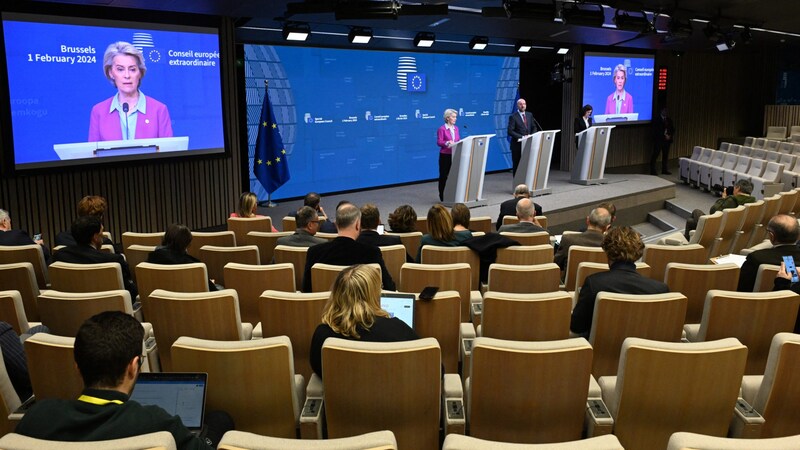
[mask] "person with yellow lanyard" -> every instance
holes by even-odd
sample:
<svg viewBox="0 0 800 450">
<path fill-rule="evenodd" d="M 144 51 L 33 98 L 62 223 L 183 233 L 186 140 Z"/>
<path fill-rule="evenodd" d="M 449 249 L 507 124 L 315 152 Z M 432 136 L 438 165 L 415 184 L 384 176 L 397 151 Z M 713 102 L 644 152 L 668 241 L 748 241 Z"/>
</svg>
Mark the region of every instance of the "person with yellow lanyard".
<svg viewBox="0 0 800 450">
<path fill-rule="evenodd" d="M 74 350 L 75 361 L 84 383 L 84 389 L 79 398 L 74 400 L 48 399 L 37 401 L 24 416 L 16 428 L 16 433 L 40 439 L 67 441 L 96 441 L 123 438 L 165 430 L 172 434 L 179 449 L 190 450 L 215 448 L 224 432 L 234 427 L 232 421 L 226 413 L 227 424 L 217 416 L 214 421 L 206 420 L 207 432 L 204 438 L 191 433 L 177 416 L 172 416 L 158 406 L 144 406 L 128 399 L 132 392 L 143 361 L 141 353 L 144 331 L 140 323 L 130 315 L 115 311 L 107 311 L 91 317 L 80 328 L 75 339 Z"/>
</svg>

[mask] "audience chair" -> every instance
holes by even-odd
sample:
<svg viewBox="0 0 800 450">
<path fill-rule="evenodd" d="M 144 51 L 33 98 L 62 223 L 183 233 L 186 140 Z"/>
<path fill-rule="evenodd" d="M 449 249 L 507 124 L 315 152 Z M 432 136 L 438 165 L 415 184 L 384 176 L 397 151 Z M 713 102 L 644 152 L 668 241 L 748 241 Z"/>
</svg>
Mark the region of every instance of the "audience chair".
<svg viewBox="0 0 800 450">
<path fill-rule="evenodd" d="M 48 290 L 42 291 L 38 298 L 38 303 L 41 315 L 42 324 L 48 327 L 51 334 L 69 337 L 75 337 L 80 327 L 88 318 L 105 311 L 119 311 L 134 315 L 130 293 L 123 289 L 95 292 L 64 292 L 56 290 Z"/>
<path fill-rule="evenodd" d="M 743 248 L 749 248 L 765 240 L 767 235 L 766 228 L 769 220 L 777 214 L 781 206 L 782 198 L 779 194 L 764 199 L 763 213 L 759 221 L 755 226 L 750 239 L 746 246 Z"/>
<path fill-rule="evenodd" d="M 440 350 L 435 338 L 426 338 L 413 341 L 382 343 L 353 341 L 329 337 L 322 347 L 322 365 L 324 369 L 324 406 L 329 438 L 339 438 L 352 436 L 376 430 L 390 429 L 396 436 L 399 448 L 416 449 L 436 449 L 439 445 L 439 429 L 442 398 L 440 385 L 442 380 Z"/>
<path fill-rule="evenodd" d="M 316 263 L 311 267 L 312 288 L 312 292 L 327 292 L 331 291 L 332 286 L 336 278 L 342 270 L 343 270 L 349 266 Z"/>
<path fill-rule="evenodd" d="M 37 300 L 40 290 L 37 283 L 33 266 L 30 262 L 20 262 L 22 263 L 0 264 L 0 284 L 3 290 L 15 290 L 19 292 L 23 304 L 26 317 L 31 321 L 37 322 L 41 320 L 37 305 Z"/>
<path fill-rule="evenodd" d="M 522 342 L 479 337 L 473 344 L 470 376 L 466 382 L 467 420 L 470 435 L 476 438 L 521 443 L 539 443 L 575 440 L 581 438 L 587 401 L 592 355 L 592 348 L 584 338 L 542 342 Z"/>
<path fill-rule="evenodd" d="M 704 149 L 700 146 L 694 146 L 692 153 L 689 158 L 683 157 L 679 157 L 679 178 L 683 181 L 687 183 L 689 182 L 690 167 L 691 161 L 699 161 Z"/>
<path fill-rule="evenodd" d="M 76 400 L 83 390 L 83 382 L 74 361 L 73 350 L 75 337 L 58 336 L 46 333 L 35 333 L 24 342 L 24 347 L 33 393 L 37 401 L 52 398 L 68 400 Z"/>
<path fill-rule="evenodd" d="M 714 154 L 717 153 L 715 150 L 708 148 L 703 148 L 701 152 L 700 157 L 696 160 L 689 160 L 688 179 L 689 183 L 693 185 L 698 186 L 699 177 L 700 165 L 705 164 L 709 164 L 712 159 Z"/>
<path fill-rule="evenodd" d="M 733 338 L 701 343 L 683 343 L 661 342 L 630 337 L 623 342 L 617 377 L 601 377 L 599 381 L 603 397 L 614 420 L 614 433 L 627 450 L 644 450 L 665 448 L 671 434 L 677 431 L 687 431 L 719 436 L 727 434 L 738 395 L 746 360 L 747 348 Z"/>
<path fill-rule="evenodd" d="M 794 189 L 788 191 L 779 193 L 780 197 L 780 205 L 776 214 L 791 214 L 794 210 L 798 195 L 800 192 Z"/>
<path fill-rule="evenodd" d="M 470 220 L 469 229 L 474 231 L 478 231 L 486 233 L 486 234 L 494 232 L 494 228 L 492 226 L 492 218 L 489 216 L 479 216 L 477 217 L 472 217 Z"/>
<path fill-rule="evenodd" d="M 750 180 L 753 184 L 753 195 L 758 199 L 773 195 L 783 189 L 782 176 L 785 167 L 777 162 L 773 161 L 765 161 L 765 168 L 762 174 L 750 177 Z"/>
<path fill-rule="evenodd" d="M 745 213 L 741 228 L 739 232 L 737 232 L 730 249 L 730 254 L 739 254 L 740 251 L 746 247 L 749 242 L 752 235 L 764 212 L 764 208 L 765 204 L 763 200 L 757 200 L 756 202 L 745 204 Z M 687 262 L 685 261 L 677 261 L 680 262 Z"/>
<path fill-rule="evenodd" d="M 170 348 L 179 337 L 184 336 L 206 339 L 231 341 L 248 340 L 252 337 L 252 324 L 241 322 L 236 290 L 229 289 L 213 292 L 186 293 L 182 292 L 172 292 L 161 289 L 151 292 L 143 306 L 145 315 L 152 324 L 157 344 L 159 345 L 159 354 L 161 365 L 164 371 L 173 371 Z"/>
<path fill-rule="evenodd" d="M 209 380 L 206 401 L 206 409 L 224 411 L 231 415 L 237 430 L 285 438 L 296 437 L 300 411 L 304 398 L 304 379 L 302 375 L 295 375 L 290 338 L 284 336 L 245 341 L 222 341 L 198 339 L 182 336 L 172 346 L 173 370 L 180 372 L 206 372 Z"/>
<path fill-rule="evenodd" d="M 501 248 L 497 250 L 497 254 L 496 263 L 518 265 L 530 265 L 550 263 L 553 262 L 554 254 L 553 246 L 548 243 L 539 245 L 529 246 L 522 245 L 518 246 L 512 246 L 505 248 Z"/>
<path fill-rule="evenodd" d="M 461 322 L 467 318 L 461 318 L 461 301 L 458 291 L 448 290 L 450 291 L 439 291 L 432 300 L 416 300 L 414 308 L 414 329 L 418 336 L 422 338 L 430 337 L 436 339 L 440 346 L 442 362 L 445 373 L 458 373 L 460 354 L 460 338 Z"/>
<path fill-rule="evenodd" d="M 711 249 L 708 254 L 709 258 L 729 254 L 734 240 L 737 234 L 742 228 L 745 215 L 745 208 L 742 204 L 735 208 L 724 209 L 720 227 Z"/>
<path fill-rule="evenodd" d="M 722 186 L 724 187 L 733 185 L 739 177 L 743 177 L 749 170 L 753 160 L 752 158 L 744 154 L 746 147 L 743 147 L 737 159 L 736 164 L 731 170 L 725 169 L 722 172 Z"/>
<path fill-rule="evenodd" d="M 0 292 L 0 320 L 11 325 L 17 335 L 21 335 L 29 330 L 30 326 L 26 316 L 21 295 L 18 290 L 4 290 Z"/>
<path fill-rule="evenodd" d="M 238 217 L 229 217 L 227 220 L 227 227 L 228 231 L 233 231 L 237 245 L 239 246 L 252 245 L 256 243 L 251 241 L 248 235 L 249 232 L 272 232 L 272 219 L 268 216 L 263 216 L 259 217 L 244 218 Z"/>
<path fill-rule="evenodd" d="M 754 287 L 753 292 L 772 292 L 774 285 L 774 281 L 780 269 L 780 265 L 762 264 L 758 267 L 756 278 L 754 282 Z"/>
<path fill-rule="evenodd" d="M 162 244 L 165 232 L 142 233 L 136 232 L 123 232 L 121 239 L 122 239 L 123 253 L 127 254 L 128 248 L 133 245 L 150 246 L 159 246 Z"/>
<path fill-rule="evenodd" d="M 445 264 L 426 264 L 406 263 L 402 265 L 398 288 L 399 292 L 411 292 L 418 293 L 428 286 L 437 286 L 441 291 L 450 290 L 458 291 L 461 298 L 461 317 L 464 322 L 470 317 L 470 307 L 472 300 L 470 285 L 470 276 L 471 268 L 467 263 Z M 480 298 L 475 299 L 479 302 Z M 479 291 L 477 297 L 480 297 Z"/>
<path fill-rule="evenodd" d="M 205 245 L 221 247 L 233 247 L 237 246 L 235 235 L 233 231 L 221 231 L 219 232 L 192 232 L 192 240 L 187 250 L 190 255 L 201 260 L 200 249 Z"/>
<path fill-rule="evenodd" d="M 399 280 L 401 267 L 407 260 L 406 247 L 400 244 L 385 246 L 381 246 L 377 247 L 381 250 L 383 260 L 386 267 L 393 280 Z"/>
<path fill-rule="evenodd" d="M 748 347 L 747 364 L 744 372 L 749 375 L 759 375 L 764 373 L 772 339 L 777 333 L 793 331 L 800 304 L 800 295 L 788 290 L 771 292 L 743 292 L 716 290 L 711 290 L 707 293 L 702 320 L 699 324 L 686 324 L 684 328 L 688 341 L 699 342 L 734 337 Z"/>
<path fill-rule="evenodd" d="M 26 262 L 31 263 L 39 289 L 43 289 L 47 288 L 49 281 L 46 264 L 41 246 L 37 244 L 29 244 L 31 245 L 11 246 L 4 246 L 0 245 L 0 264 L 12 264 Z"/>
<path fill-rule="evenodd" d="M 234 263 L 256 265 L 260 264 L 260 259 L 258 247 L 253 245 L 230 247 L 221 247 L 206 245 L 200 248 L 200 260 L 206 264 L 209 278 L 219 285 L 226 286 L 224 275 L 224 268 L 227 263 Z"/>
<path fill-rule="evenodd" d="M 293 234 L 296 229 L 296 218 L 291 216 L 286 216 L 282 218 L 282 231 L 285 232 L 289 232 Z"/>
<path fill-rule="evenodd" d="M 571 298 L 568 293 L 563 291 L 529 294 L 516 294 L 488 291 L 485 296 L 483 302 L 483 315 L 480 328 L 479 336 L 516 341 L 554 341 L 568 338 L 572 305 Z"/>
<path fill-rule="evenodd" d="M 129 266 L 132 279 L 136 282 L 136 266 L 141 263 L 147 261 L 149 254 L 156 250 L 156 246 L 149 246 L 136 244 L 132 244 L 125 249 L 124 255 Z"/>
<path fill-rule="evenodd" d="M 293 344 L 293 351 L 295 372 L 304 376 L 305 380 L 310 380 L 312 372 L 309 360 L 309 351 L 311 344 L 311 339 L 317 327 L 321 322 L 322 312 L 331 292 L 301 293 L 265 290 L 258 299 L 258 311 L 263 337 L 288 336 Z"/>
<path fill-rule="evenodd" d="M 111 440 L 75 442 L 43 440 L 14 433 L 10 433 L 0 438 L 0 449 L 7 450 L 37 450 L 47 448 L 56 448 L 66 450 L 178 450 L 173 435 L 166 431 L 161 431 L 147 434 Z"/>
<path fill-rule="evenodd" d="M 64 292 L 94 292 L 124 289 L 121 266 L 117 263 L 78 264 L 58 261 L 50 265 L 48 269 L 50 276 L 52 289 Z"/>
<path fill-rule="evenodd" d="M 273 263 L 274 254 L 274 250 L 277 245 L 277 240 L 283 237 L 295 234 L 291 231 L 279 232 L 267 232 L 251 231 L 247 234 L 250 245 L 255 245 L 258 247 L 260 259 L 260 264 L 265 265 Z"/>
<path fill-rule="evenodd" d="M 677 432 L 672 434 L 668 442 L 667 450 L 777 450 L 795 450 L 800 448 L 800 435 L 777 438 L 753 439 L 740 439 L 710 436 L 686 432 Z"/>
<path fill-rule="evenodd" d="M 767 129 L 766 139 L 771 140 L 782 140 L 786 139 L 787 133 L 787 127 L 783 126 L 769 126 Z"/>
<path fill-rule="evenodd" d="M 289 448 L 297 450 L 398 450 L 397 443 L 393 433 L 389 431 L 377 431 L 355 436 L 337 439 L 311 440 L 304 440 L 290 439 L 266 436 L 231 430 L 224 435 L 218 447 L 219 450 L 284 450 Z"/>
<path fill-rule="evenodd" d="M 522 294 L 533 293 L 538 293 L 558 291 L 560 283 L 560 269 L 556 263 L 551 263 L 535 265 L 511 265 L 494 263 L 490 265 L 488 275 L 488 291 L 493 292 L 518 293 Z"/>
<path fill-rule="evenodd" d="M 573 245 L 569 249 L 566 271 L 565 272 L 565 281 L 564 286 L 567 291 L 576 291 L 577 271 L 580 263 L 587 262 L 603 263 L 608 264 L 608 259 L 604 250 L 600 247 L 594 247 Z"/>
<path fill-rule="evenodd" d="M 545 244 L 550 245 L 550 234 L 544 230 L 539 232 L 529 233 L 507 232 L 501 232 L 500 234 L 519 243 L 524 246 L 535 246 Z"/>
<path fill-rule="evenodd" d="M 306 247 L 297 247 L 281 245 L 277 245 L 274 250 L 274 259 L 276 264 L 285 263 L 290 263 L 294 265 L 295 283 L 297 287 L 302 286 L 302 278 L 304 274 L 308 248 Z"/>
<path fill-rule="evenodd" d="M 416 230 L 420 232 L 424 235 L 429 233 L 427 222 L 427 217 L 418 217 L 416 221 Z"/>
<path fill-rule="evenodd" d="M 235 263 L 229 263 L 224 266 L 225 279 L 227 288 L 236 290 L 239 297 L 239 306 L 242 321 L 254 324 L 259 323 L 258 300 L 265 289 L 289 292 L 296 292 L 294 272 L 294 267 L 288 263 L 264 265 L 255 265 Z"/>
<path fill-rule="evenodd" d="M 420 247 L 421 239 L 423 234 L 419 231 L 404 233 L 388 232 L 384 233 L 387 235 L 400 237 L 402 244 L 405 246 L 407 254 L 413 257 L 415 257 Z"/>
<path fill-rule="evenodd" d="M 772 339 L 765 371 L 763 376 L 745 376 L 742 386 L 742 393 L 744 398 L 764 419 L 760 437 L 765 438 L 770 438 L 794 435 L 800 434 L 800 414 L 797 407 L 800 401 L 800 385 L 797 368 L 800 363 L 800 335 L 789 333 L 778 333 Z M 800 448 L 799 445 L 792 448 Z"/>
<path fill-rule="evenodd" d="M 136 268 L 137 276 L 137 286 L 141 303 L 145 304 L 151 292 L 157 289 L 167 289 L 178 292 L 209 292 L 209 279 L 205 264 L 199 263 L 170 265 L 156 264 L 144 262 L 139 264 Z"/>
<path fill-rule="evenodd" d="M 723 151 L 717 151 L 712 154 L 711 159 L 705 163 L 698 161 L 694 164 L 690 164 L 690 170 L 696 170 L 696 183 L 697 187 L 707 190 L 712 190 L 712 178 L 711 176 L 712 168 L 722 166 L 724 159 L 730 154 Z"/>
<path fill-rule="evenodd" d="M 684 323 L 699 323 L 702 317 L 706 293 L 712 289 L 729 290 L 733 291 L 737 289 L 740 268 L 734 263 L 718 264 L 698 264 L 668 263 L 664 280 L 672 292 L 682 293 L 688 301 Z"/>
<path fill-rule="evenodd" d="M 714 191 L 720 191 L 725 188 L 724 181 L 724 176 L 726 172 L 733 171 L 737 164 L 739 159 L 738 153 L 740 146 L 731 145 L 732 150 L 727 154 L 725 156 L 721 165 L 717 167 L 711 167 L 709 178 L 709 190 Z"/>
<path fill-rule="evenodd" d="M 795 190 L 796 192 L 797 190 L 799 195 L 797 200 L 795 203 L 793 210 L 791 214 L 795 216 L 796 218 L 800 218 L 800 187 L 797 187 L 793 189 Z"/>
<path fill-rule="evenodd" d="M 624 339 L 632 337 L 668 342 L 680 342 L 687 304 L 687 298 L 680 293 L 634 295 L 600 292 L 596 299 L 589 340 L 594 350 L 592 374 L 596 377 L 615 375 L 620 359 L 620 349 Z"/>
<path fill-rule="evenodd" d="M 487 440 L 456 434 L 448 434 L 445 439 L 442 450 L 624 450 L 616 437 L 610 434 L 601 436 L 566 442 L 541 444 L 521 444 Z"/>
<path fill-rule="evenodd" d="M 424 245 L 421 250 L 421 264 L 446 264 L 465 263 L 469 264 L 471 271 L 471 290 L 476 291 L 480 289 L 480 259 L 477 252 L 467 247 L 448 247 L 429 245 Z"/>
<path fill-rule="evenodd" d="M 2 352 L 0 352 L 0 434 L 10 433 L 13 432 L 17 424 L 17 420 L 11 420 L 8 416 L 12 413 L 21 405 L 21 401 L 13 386 L 7 371 L 3 357 Z M 0 438 L 0 443 L 3 443 L 3 438 Z M 1 444 L 0 448 L 5 448 Z"/>
<path fill-rule="evenodd" d="M 650 266 L 650 273 L 649 277 L 658 281 L 664 281 L 667 264 L 673 262 L 691 264 L 704 264 L 708 262 L 707 251 L 702 245 L 696 244 L 691 244 L 680 246 L 650 244 L 646 244 L 642 258 L 642 261 Z"/>
<path fill-rule="evenodd" d="M 502 221 L 501 225 L 507 225 L 519 223 L 519 219 L 514 215 L 504 215 L 502 219 Z"/>
</svg>

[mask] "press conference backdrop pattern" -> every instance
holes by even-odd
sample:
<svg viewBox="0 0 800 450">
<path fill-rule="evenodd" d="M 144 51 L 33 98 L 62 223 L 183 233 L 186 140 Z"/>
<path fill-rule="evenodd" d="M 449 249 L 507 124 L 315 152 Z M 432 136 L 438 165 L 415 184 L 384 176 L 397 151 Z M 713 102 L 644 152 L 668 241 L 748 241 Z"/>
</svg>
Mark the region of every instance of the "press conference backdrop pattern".
<svg viewBox="0 0 800 450">
<path fill-rule="evenodd" d="M 502 170 L 510 167 L 509 145 L 506 139 L 506 126 L 514 104 L 519 77 L 519 58 L 500 57 L 252 45 L 245 45 L 245 73 L 251 190 L 264 200 L 268 196 L 251 172 L 265 79 L 269 81 L 270 97 L 287 154 L 291 179 L 272 194 L 274 199 L 297 197 L 311 191 L 334 192 L 437 179 L 439 149 L 436 145 L 436 129 L 443 124 L 443 111 L 448 108 L 456 109 L 462 137 L 479 134 L 497 134 L 490 144 L 486 171 Z"/>
</svg>

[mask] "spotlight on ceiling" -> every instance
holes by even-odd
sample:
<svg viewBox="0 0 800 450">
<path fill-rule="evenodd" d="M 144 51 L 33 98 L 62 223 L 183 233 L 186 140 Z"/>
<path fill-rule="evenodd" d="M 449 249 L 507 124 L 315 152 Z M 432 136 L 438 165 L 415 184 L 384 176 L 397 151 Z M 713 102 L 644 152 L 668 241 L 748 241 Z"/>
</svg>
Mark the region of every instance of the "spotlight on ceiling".
<svg viewBox="0 0 800 450">
<path fill-rule="evenodd" d="M 488 45 L 489 41 L 488 37 L 484 36 L 476 36 L 471 39 L 469 43 L 469 47 L 473 50 L 484 50 Z"/>
<path fill-rule="evenodd" d="M 646 33 L 654 30 L 654 26 L 647 18 L 646 13 L 642 12 L 634 12 L 632 15 L 631 12 L 623 11 L 617 9 L 615 15 L 614 22 L 619 30 L 630 31 L 642 33 Z"/>
<path fill-rule="evenodd" d="M 557 54 L 562 55 L 566 55 L 570 50 L 571 49 L 562 47 L 557 50 Z"/>
<path fill-rule="evenodd" d="M 368 44 L 373 36 L 373 32 L 371 28 L 357 27 L 353 27 L 348 35 L 349 41 L 354 44 Z"/>
<path fill-rule="evenodd" d="M 532 42 L 527 40 L 518 40 L 515 45 L 515 48 L 517 52 L 524 53 L 530 52 L 532 48 Z"/>
<path fill-rule="evenodd" d="M 569 4 L 563 3 L 561 11 L 561 19 L 565 24 L 581 26 L 598 27 L 602 27 L 605 21 L 605 14 L 602 5 L 593 3 L 576 3 Z"/>
<path fill-rule="evenodd" d="M 744 30 L 740 33 L 741 42 L 746 45 L 750 44 L 752 40 L 752 34 L 751 30 L 749 26 L 745 26 Z"/>
<path fill-rule="evenodd" d="M 310 27 L 307 23 L 295 22 L 289 22 L 284 25 L 283 30 L 283 36 L 285 40 L 294 41 L 306 41 L 311 32 Z"/>
<path fill-rule="evenodd" d="M 335 11 L 335 20 L 342 20 L 377 19 L 397 19 L 400 8 L 399 2 L 393 0 L 387 1 L 364 1 L 359 0 L 353 1 L 336 2 Z"/>
<path fill-rule="evenodd" d="M 683 39 L 691 37 L 693 30 L 692 26 L 690 21 L 682 21 L 673 17 L 669 22 L 668 35 L 674 38 Z"/>
<path fill-rule="evenodd" d="M 736 45 L 736 41 L 732 37 L 728 36 L 723 36 L 719 38 L 716 44 L 717 51 L 723 52 L 722 51 L 732 50 Z"/>
<path fill-rule="evenodd" d="M 414 45 L 417 47 L 423 47 L 427 48 L 432 46 L 435 41 L 435 34 L 428 32 L 418 32 L 414 39 Z"/>
</svg>

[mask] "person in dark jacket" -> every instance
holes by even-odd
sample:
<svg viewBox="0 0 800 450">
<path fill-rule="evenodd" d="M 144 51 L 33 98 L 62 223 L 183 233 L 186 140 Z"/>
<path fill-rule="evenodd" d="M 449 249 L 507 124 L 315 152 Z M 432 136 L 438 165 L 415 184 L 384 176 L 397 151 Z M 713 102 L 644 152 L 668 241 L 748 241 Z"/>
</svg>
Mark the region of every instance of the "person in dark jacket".
<svg viewBox="0 0 800 450">
<path fill-rule="evenodd" d="M 192 234 L 187 226 L 179 224 L 171 224 L 166 231 L 161 245 L 148 255 L 146 262 L 156 264 L 162 264 L 171 265 L 197 263 L 202 262 L 186 252 L 192 240 Z M 209 280 L 209 291 L 217 291 L 218 289 L 213 281 Z"/>
</svg>

